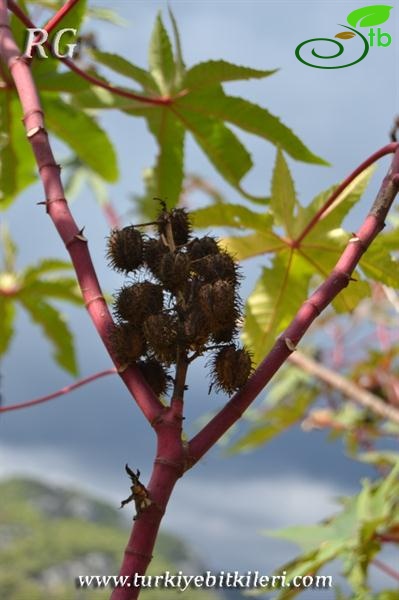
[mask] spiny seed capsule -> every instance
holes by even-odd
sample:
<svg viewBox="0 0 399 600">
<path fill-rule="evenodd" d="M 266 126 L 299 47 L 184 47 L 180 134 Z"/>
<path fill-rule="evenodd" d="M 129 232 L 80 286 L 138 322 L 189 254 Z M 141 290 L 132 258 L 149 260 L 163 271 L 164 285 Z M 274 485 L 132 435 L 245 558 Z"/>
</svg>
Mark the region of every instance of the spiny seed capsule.
<svg viewBox="0 0 399 600">
<path fill-rule="evenodd" d="M 221 279 L 229 281 L 235 284 L 238 282 L 238 268 L 233 259 L 227 252 L 222 252 L 215 255 L 207 256 L 193 264 L 193 269 L 207 282 L 212 282 Z"/>
<path fill-rule="evenodd" d="M 170 223 L 172 231 L 174 243 L 177 246 L 183 245 L 188 242 L 191 232 L 191 226 L 188 214 L 186 210 L 182 208 L 179 209 L 174 209 L 170 212 L 163 210 L 160 214 L 157 221 L 158 225 L 158 231 L 160 236 L 161 235 L 167 240 L 167 233 L 168 223 Z"/>
<path fill-rule="evenodd" d="M 169 378 L 166 370 L 160 362 L 153 358 L 147 358 L 146 360 L 138 362 L 138 366 L 144 377 L 152 389 L 154 393 L 158 396 L 165 394 L 167 392 L 169 384 Z"/>
<path fill-rule="evenodd" d="M 149 316 L 144 322 L 143 328 L 145 339 L 158 360 L 167 364 L 170 364 L 176 360 L 178 329 L 178 324 L 176 319 L 171 315 L 167 313 L 161 313 Z"/>
<path fill-rule="evenodd" d="M 195 351 L 200 351 L 205 347 L 211 332 L 209 328 L 209 322 L 200 310 L 196 309 L 188 313 L 185 318 L 183 326 L 185 339 L 189 349 Z"/>
<path fill-rule="evenodd" d="M 107 256 L 111 268 L 119 271 L 128 272 L 132 271 L 140 267 L 143 261 L 143 240 L 140 232 L 133 226 L 129 226 L 119 230 L 113 229 L 108 239 L 107 250 Z"/>
<path fill-rule="evenodd" d="M 128 364 L 136 361 L 145 351 L 145 341 L 141 332 L 129 324 L 124 323 L 116 326 L 110 334 L 109 339 L 117 359 L 121 364 Z"/>
<path fill-rule="evenodd" d="M 179 252 L 168 252 L 163 256 L 158 272 L 158 277 L 166 289 L 175 293 L 176 292 L 185 288 L 188 279 L 190 267 L 190 262 L 188 256 Z"/>
<path fill-rule="evenodd" d="M 230 281 L 218 280 L 214 282 L 202 285 L 198 293 L 198 298 L 200 307 L 205 316 L 210 319 L 212 323 L 216 323 L 218 329 L 232 323 L 234 324 L 237 317 L 235 291 L 234 285 Z"/>
<path fill-rule="evenodd" d="M 155 276 L 158 277 L 161 263 L 162 259 L 169 251 L 165 244 L 160 240 L 151 238 L 145 241 L 143 253 L 145 262 L 148 267 Z"/>
<path fill-rule="evenodd" d="M 195 261 L 210 255 L 219 254 L 220 250 L 216 240 L 212 237 L 208 236 L 205 236 L 201 238 L 196 238 L 191 242 L 188 250 L 191 260 Z"/>
<path fill-rule="evenodd" d="M 219 389 L 221 389 L 230 394 L 239 389 L 244 385 L 250 375 L 252 366 L 250 355 L 246 349 L 238 349 L 232 344 L 221 349 L 217 354 L 213 363 L 213 373 L 214 381 Z"/>
<path fill-rule="evenodd" d="M 123 287 L 117 296 L 114 307 L 114 311 L 117 318 L 127 321 L 132 325 L 141 326 L 143 320 L 150 315 L 161 311 L 163 306 L 163 290 L 160 285 L 149 282 L 141 282 L 129 286 Z"/>
<path fill-rule="evenodd" d="M 220 328 L 216 328 L 212 335 L 212 342 L 216 344 L 227 343 L 232 341 L 236 337 L 238 330 L 236 325 L 237 315 L 234 319 L 234 322 L 229 325 L 224 325 Z"/>
</svg>

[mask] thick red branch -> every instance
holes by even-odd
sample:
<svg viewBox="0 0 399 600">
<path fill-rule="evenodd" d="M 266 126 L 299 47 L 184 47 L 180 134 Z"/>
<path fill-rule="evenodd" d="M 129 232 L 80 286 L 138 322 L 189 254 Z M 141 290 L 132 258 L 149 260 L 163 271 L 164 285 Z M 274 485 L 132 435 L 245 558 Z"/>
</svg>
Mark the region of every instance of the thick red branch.
<svg viewBox="0 0 399 600">
<path fill-rule="evenodd" d="M 148 97 L 126 90 L 119 88 L 100 79 L 91 74 L 85 72 L 78 67 L 73 61 L 68 58 L 59 58 L 68 68 L 87 81 L 92 84 L 105 89 L 115 95 L 147 104 L 158 105 L 171 105 L 172 99 L 168 97 Z M 11 11 L 29 28 L 35 28 L 35 25 L 13 0 L 8 0 L 8 5 Z M 46 42 L 46 47 L 50 48 L 50 44 Z"/>
<path fill-rule="evenodd" d="M 67 394 L 100 378 L 117 373 L 116 367 L 99 372 L 75 382 L 50 394 L 28 401 L 20 403 L 8 405 L 0 407 L 0 413 L 9 412 L 27 408 L 41 404 Z"/>
<path fill-rule="evenodd" d="M 186 460 L 185 447 L 182 441 L 182 418 L 172 410 L 166 410 L 164 414 L 155 425 L 158 440 L 156 457 L 154 463 L 152 475 L 148 487 L 148 494 L 152 504 L 138 516 L 135 520 L 119 574 L 125 576 L 144 575 L 152 557 L 152 553 L 160 524 L 168 502 L 176 482 L 184 474 Z M 116 588 L 111 596 L 111 600 L 134 600 L 139 596 L 140 588 L 132 585 L 130 587 Z"/>
<path fill-rule="evenodd" d="M 259 366 L 243 388 L 236 393 L 224 407 L 192 440 L 189 445 L 189 452 L 191 465 L 198 461 L 240 417 L 291 354 L 314 320 L 351 281 L 351 275 L 366 250 L 373 240 L 383 228 L 386 216 L 398 190 L 399 182 L 399 150 L 397 145 L 390 170 L 384 179 L 379 192 L 370 212 L 358 232 L 349 242 L 330 276 L 304 303 L 291 323 L 278 339 L 272 349 Z"/>
<path fill-rule="evenodd" d="M 87 309 L 97 330 L 115 365 L 120 368 L 113 354 L 108 335 L 114 326 L 113 321 L 102 293 L 83 232 L 75 223 L 64 196 L 59 167 L 55 161 L 44 124 L 43 114 L 35 85 L 29 68 L 21 54 L 12 36 L 8 23 L 6 0 L 0 0 L 0 55 L 10 70 L 22 105 L 27 136 L 32 145 L 46 197 L 45 203 L 47 211 L 53 222 L 70 255 Z M 162 405 L 143 378 L 137 367 L 132 366 L 120 373 L 123 380 L 148 420 L 152 423 L 162 411 Z"/>
</svg>

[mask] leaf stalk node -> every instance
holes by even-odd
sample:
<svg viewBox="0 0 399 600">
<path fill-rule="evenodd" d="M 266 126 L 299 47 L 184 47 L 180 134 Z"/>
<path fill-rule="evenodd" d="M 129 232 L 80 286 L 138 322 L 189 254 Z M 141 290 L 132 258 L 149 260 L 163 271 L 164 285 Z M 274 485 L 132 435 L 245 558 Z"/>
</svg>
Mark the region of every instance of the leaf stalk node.
<svg viewBox="0 0 399 600">
<path fill-rule="evenodd" d="M 45 163 L 41 165 L 38 168 L 40 173 L 42 170 L 42 169 L 46 168 L 46 167 L 58 169 L 60 172 L 61 170 L 61 165 L 54 162 L 50 162 L 52 163 Z"/>
<path fill-rule="evenodd" d="M 86 302 L 85 303 L 85 307 L 88 308 L 94 302 L 100 300 L 106 303 L 105 299 L 103 295 L 97 295 L 90 299 Z"/>
<path fill-rule="evenodd" d="M 27 131 L 26 134 L 26 135 L 29 140 L 39 133 L 43 133 L 47 135 L 48 135 L 48 133 L 46 129 L 42 126 L 35 126 Z"/>
<path fill-rule="evenodd" d="M 322 311 L 320 309 L 316 303 L 311 300 L 308 300 L 303 303 L 305 304 L 309 304 L 315 310 L 318 315 L 320 315 Z"/>
<path fill-rule="evenodd" d="M 175 461 L 165 458 L 160 457 L 156 457 L 154 461 L 154 464 L 158 464 L 166 466 L 171 468 L 176 471 L 179 475 L 180 478 L 183 474 L 185 469 L 184 470 L 184 465 L 180 462 Z"/>
<path fill-rule="evenodd" d="M 45 205 L 46 207 L 46 211 L 48 214 L 49 210 L 49 205 L 56 202 L 63 202 L 67 203 L 67 202 L 66 198 L 56 198 L 54 199 L 46 199 L 45 201 L 41 201 L 36 204 L 39 205 Z"/>
<path fill-rule="evenodd" d="M 128 545 L 125 550 L 126 553 L 144 558 L 144 559 L 152 561 L 153 555 L 140 552 L 134 549 L 132 546 Z"/>
<path fill-rule="evenodd" d="M 23 55 L 19 55 L 12 57 L 8 62 L 8 67 L 10 71 L 18 64 L 21 62 L 25 63 L 28 67 L 30 63 L 28 57 L 27 57 Z"/>
</svg>

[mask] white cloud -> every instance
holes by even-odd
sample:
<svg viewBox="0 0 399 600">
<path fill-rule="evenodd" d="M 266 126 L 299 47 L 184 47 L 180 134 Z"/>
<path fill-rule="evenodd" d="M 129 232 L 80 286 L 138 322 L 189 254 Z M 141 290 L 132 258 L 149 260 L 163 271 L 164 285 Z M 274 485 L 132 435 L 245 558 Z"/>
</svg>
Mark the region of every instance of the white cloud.
<svg viewBox="0 0 399 600">
<path fill-rule="evenodd" d="M 164 526 L 186 540 L 203 560 L 213 568 L 270 569 L 282 563 L 296 552 L 293 545 L 261 535 L 261 530 L 272 529 L 302 523 L 313 523 L 331 514 L 335 509 L 334 497 L 344 493 L 344 489 L 308 478 L 285 476 L 269 479 L 238 476 L 234 479 L 207 479 L 193 471 L 183 480 L 178 482 L 164 521 Z M 17 475 L 37 477 L 50 483 L 85 489 L 99 497 L 104 497 L 117 506 L 126 493 L 126 483 L 118 474 L 104 473 L 100 468 L 95 470 L 81 463 L 78 458 L 46 446 L 29 448 L 0 444 L 0 478 Z"/>
<path fill-rule="evenodd" d="M 336 510 L 335 497 L 344 493 L 343 489 L 333 485 L 311 479 L 287 476 L 270 479 L 253 478 L 222 481 L 210 481 L 192 478 L 181 483 L 175 492 L 172 503 L 164 523 L 171 529 L 184 535 L 192 545 L 196 545 L 202 556 L 206 556 L 217 568 L 258 568 L 276 566 L 293 555 L 288 549 L 295 550 L 294 546 L 261 535 L 261 530 L 278 528 L 298 524 L 313 523 L 329 515 Z"/>
</svg>

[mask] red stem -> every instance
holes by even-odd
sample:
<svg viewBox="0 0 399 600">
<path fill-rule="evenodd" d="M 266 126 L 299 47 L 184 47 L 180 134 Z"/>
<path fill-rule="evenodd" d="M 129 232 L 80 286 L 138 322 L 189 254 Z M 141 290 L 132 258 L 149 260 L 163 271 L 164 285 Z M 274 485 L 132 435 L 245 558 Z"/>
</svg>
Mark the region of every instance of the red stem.
<svg viewBox="0 0 399 600">
<path fill-rule="evenodd" d="M 120 572 L 120 576 L 144 575 L 152 557 L 152 553 L 161 521 L 171 494 L 178 478 L 182 476 L 186 467 L 186 460 L 184 447 L 182 441 L 182 420 L 177 411 L 170 409 L 156 425 L 157 437 L 157 454 L 148 488 L 148 492 L 153 504 L 135 520 L 125 552 Z M 126 587 L 114 589 L 110 600 L 136 600 L 140 592 L 140 588 Z"/>
<path fill-rule="evenodd" d="M 61 21 L 70 11 L 80 0 L 68 0 L 57 12 L 48 22 L 43 28 L 49 33 L 59 25 Z"/>
<path fill-rule="evenodd" d="M 0 408 L 0 413 L 10 412 L 38 405 L 69 393 L 76 389 L 92 382 L 100 378 L 117 373 L 117 368 L 112 368 L 97 373 L 82 379 L 74 383 L 64 387 L 57 391 L 47 395 L 28 401 L 16 404 L 8 405 Z"/>
<path fill-rule="evenodd" d="M 350 276 L 366 249 L 384 225 L 384 219 L 397 192 L 399 175 L 399 152 L 395 143 L 376 153 L 340 186 L 340 191 L 360 172 L 377 157 L 396 150 L 391 170 L 384 180 L 379 195 L 358 234 L 349 244 L 331 275 L 303 305 L 294 319 L 247 383 L 186 447 L 182 439 L 182 393 L 176 393 L 170 407 L 164 407 L 145 382 L 137 368 L 131 367 L 121 375 L 142 410 L 157 432 L 158 446 L 151 479 L 148 488 L 148 496 L 153 503 L 137 517 L 124 557 L 121 574 L 144 574 L 148 566 L 160 523 L 168 501 L 177 479 L 205 453 L 238 419 L 278 369 L 284 363 L 315 318 L 350 281 Z M 46 207 L 71 256 L 86 305 L 94 324 L 109 352 L 109 332 L 113 322 L 101 292 L 84 237 L 74 221 L 64 198 L 64 191 L 44 127 L 41 108 L 29 68 L 23 60 L 7 26 L 6 0 L 0 0 L 0 54 L 10 68 L 23 107 L 25 124 L 39 168 L 46 195 Z M 140 97 L 107 85 L 83 73 L 65 58 L 64 63 L 93 83 L 126 97 L 155 104 L 167 104 L 171 99 L 151 99 Z M 138 597 L 139 588 L 117 588 L 112 595 L 112 600 L 133 600 Z M 15 11 L 19 8 L 10 0 L 8 5 Z M 328 208 L 324 207 L 318 218 Z M 22 14 L 25 24 L 28 19 Z"/>
<path fill-rule="evenodd" d="M 119 229 L 121 226 L 121 220 L 113 205 L 110 200 L 102 205 L 102 209 L 105 217 L 111 229 Z"/>
<path fill-rule="evenodd" d="M 101 290 L 85 239 L 73 218 L 66 201 L 59 168 L 55 161 L 44 125 L 43 113 L 29 67 L 24 61 L 8 27 L 6 0 L 0 0 L 0 54 L 10 69 L 23 109 L 25 126 L 38 166 L 45 193 L 47 210 L 70 255 L 87 309 L 95 326 L 115 365 L 119 367 L 110 345 L 109 334 L 114 324 Z M 144 379 L 136 366 L 131 366 L 119 374 L 148 420 L 152 423 L 161 413 L 164 407 Z"/>
<path fill-rule="evenodd" d="M 372 564 L 385 573 L 397 581 L 399 581 L 399 572 L 394 569 L 388 565 L 377 559 L 373 559 Z"/>
<path fill-rule="evenodd" d="M 87 81 L 92 84 L 107 90 L 116 95 L 143 103 L 157 105 L 171 105 L 172 99 L 168 97 L 155 97 L 153 98 L 145 96 L 119 88 L 101 80 L 92 75 L 85 72 L 78 67 L 73 61 L 68 58 L 59 58 L 68 68 Z M 27 27 L 32 28 L 37 27 L 30 19 L 13 0 L 8 0 L 8 7 Z M 48 48 L 50 48 L 50 44 L 47 42 L 43 43 Z"/>
<path fill-rule="evenodd" d="M 395 152 L 391 167 L 383 181 L 379 192 L 371 210 L 358 232 L 348 244 L 331 274 L 319 288 L 306 300 L 289 326 L 280 336 L 271 350 L 242 389 L 237 392 L 223 408 L 191 441 L 189 453 L 192 464 L 198 461 L 240 417 L 290 355 L 317 316 L 328 306 L 341 290 L 347 286 L 351 280 L 351 275 L 366 250 L 373 240 L 383 228 L 385 218 L 397 192 L 399 181 L 399 153 L 398 144 L 395 144 Z"/>
<path fill-rule="evenodd" d="M 295 246 L 299 246 L 301 242 L 321 219 L 324 214 L 337 198 L 356 177 L 360 174 L 368 167 L 385 155 L 395 152 L 399 143 L 393 142 L 376 151 L 362 163 L 342 182 L 330 196 L 325 203 L 314 216 L 299 236 L 295 241 Z"/>
</svg>

